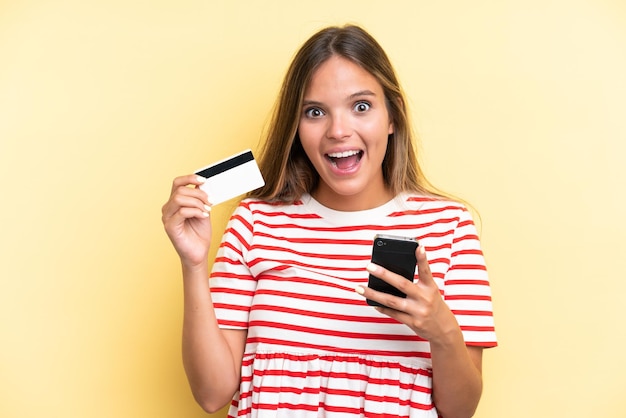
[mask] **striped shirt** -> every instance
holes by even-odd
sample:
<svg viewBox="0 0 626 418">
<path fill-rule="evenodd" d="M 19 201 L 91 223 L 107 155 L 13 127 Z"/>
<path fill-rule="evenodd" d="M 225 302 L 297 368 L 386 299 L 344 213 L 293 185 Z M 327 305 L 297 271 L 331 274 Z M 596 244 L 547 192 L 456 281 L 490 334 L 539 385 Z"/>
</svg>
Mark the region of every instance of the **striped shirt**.
<svg viewBox="0 0 626 418">
<path fill-rule="evenodd" d="M 432 273 L 444 299 L 456 317 L 467 345 L 491 347 L 496 345 L 489 282 L 477 233 L 469 212 L 460 203 L 413 195 L 401 195 L 384 205 L 370 210 L 347 212 L 331 210 L 305 194 L 299 201 L 291 205 L 278 205 L 250 199 L 241 202 L 229 221 L 210 276 L 211 291 L 220 328 L 248 330 L 240 386 L 231 403 L 228 417 L 321 417 L 344 418 L 360 416 L 371 417 L 438 417 L 432 399 L 432 374 L 429 343 L 404 325 L 378 312 L 353 290 L 358 285 L 367 286 L 368 274 L 365 268 L 370 261 L 374 235 L 380 233 L 416 237 L 426 251 Z"/>
</svg>

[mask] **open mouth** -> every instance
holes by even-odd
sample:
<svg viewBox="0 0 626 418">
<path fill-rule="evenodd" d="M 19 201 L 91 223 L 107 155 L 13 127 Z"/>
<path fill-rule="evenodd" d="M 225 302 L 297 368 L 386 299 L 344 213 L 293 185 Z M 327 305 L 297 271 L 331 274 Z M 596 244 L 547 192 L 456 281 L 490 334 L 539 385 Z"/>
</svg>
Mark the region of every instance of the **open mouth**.
<svg viewBox="0 0 626 418">
<path fill-rule="evenodd" d="M 333 166 L 341 170 L 347 170 L 351 168 L 356 166 L 360 161 L 363 155 L 363 151 L 357 150 L 348 151 L 333 153 L 326 154 L 326 158 L 330 161 Z"/>
</svg>

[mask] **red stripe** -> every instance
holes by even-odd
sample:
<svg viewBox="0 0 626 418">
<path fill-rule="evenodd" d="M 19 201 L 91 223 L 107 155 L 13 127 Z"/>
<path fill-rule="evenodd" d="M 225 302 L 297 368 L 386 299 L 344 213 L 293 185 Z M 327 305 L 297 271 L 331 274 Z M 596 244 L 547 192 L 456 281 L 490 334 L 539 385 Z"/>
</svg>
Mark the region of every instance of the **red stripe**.
<svg viewBox="0 0 626 418">
<path fill-rule="evenodd" d="M 211 273 L 210 278 L 216 277 L 219 279 L 233 279 L 247 281 L 252 282 L 256 282 L 257 280 L 253 277 L 252 277 L 245 275 L 241 275 L 233 273 L 225 273 L 215 274 Z M 214 289 L 223 289 L 217 287 Z"/>
<path fill-rule="evenodd" d="M 336 283 L 308 278 L 302 277 L 284 277 L 266 274 L 265 274 L 258 277 L 258 280 L 264 280 L 287 283 L 300 283 L 312 285 L 317 285 L 325 287 L 329 287 L 338 289 L 351 291 L 355 290 L 351 287 L 342 286 Z M 339 279 L 349 281 L 359 282 L 363 282 L 364 278 L 345 279 L 347 278 L 336 277 Z M 289 266 L 281 266 L 280 270 L 284 269 L 289 268 Z M 280 268 L 276 268 L 277 271 Z"/>
<path fill-rule="evenodd" d="M 422 223 L 413 223 L 408 225 L 411 225 L 413 229 L 414 228 L 420 229 L 430 227 L 436 225 L 443 225 L 454 224 L 458 223 L 459 219 L 458 217 L 453 217 L 451 218 L 440 218 L 433 221 Z"/>
<path fill-rule="evenodd" d="M 469 226 L 474 226 L 474 224 L 473 220 L 469 219 L 459 222 L 459 223 L 457 227 L 459 228 Z"/>
<path fill-rule="evenodd" d="M 441 250 L 451 249 L 452 247 L 451 243 L 445 243 L 440 245 L 434 246 L 426 246 L 425 249 L 428 252 L 436 251 Z"/>
<path fill-rule="evenodd" d="M 290 393 L 299 395 L 304 393 L 309 394 L 318 394 L 321 392 L 320 388 L 308 387 L 300 387 L 278 386 L 271 386 L 265 385 L 262 389 L 258 387 L 254 387 L 252 393 L 248 392 L 240 396 L 240 400 L 252 396 L 253 393 Z"/>
<path fill-rule="evenodd" d="M 276 236 L 271 234 L 264 233 L 259 231 L 255 233 L 255 236 L 267 238 L 277 241 L 282 241 L 292 243 L 319 244 L 342 245 L 356 245 L 371 246 L 373 242 L 373 239 L 365 240 L 341 239 L 343 240 L 320 238 L 308 238 Z"/>
<path fill-rule="evenodd" d="M 417 335 L 392 334 L 378 333 L 355 333 L 342 330 L 337 330 L 317 328 L 301 326 L 297 325 L 285 324 L 279 322 L 267 321 L 258 321 L 254 320 L 249 322 L 249 327 L 267 327 L 275 329 L 280 329 L 314 335 L 325 335 L 344 338 L 358 339 L 379 340 L 409 341 L 420 342 L 427 341 Z"/>
<path fill-rule="evenodd" d="M 303 267 L 309 269 L 332 271 L 347 271 L 351 272 L 358 271 L 364 271 L 363 267 L 355 268 L 347 268 L 320 265 L 304 263 L 294 260 L 290 260 L 280 260 L 281 263 L 287 264 L 291 267 L 296 266 Z M 249 267 L 252 267 L 259 263 L 266 261 L 268 260 L 264 258 L 256 258 L 251 260 L 248 264 Z M 371 256 L 355 256 L 350 258 L 351 260 L 356 261 L 360 261 L 369 260 Z M 326 257 L 319 257 L 319 259 L 324 260 Z"/>
<path fill-rule="evenodd" d="M 307 372 L 295 373 L 280 369 L 269 373 L 266 371 L 260 372 L 255 370 L 252 376 L 247 376 L 242 378 L 242 382 L 251 382 L 254 377 L 275 376 L 287 377 L 299 379 L 305 379 L 309 377 L 322 377 L 332 379 L 340 379 L 350 381 L 351 385 L 360 382 L 373 385 L 389 386 L 403 390 L 410 390 L 428 394 L 433 393 L 431 388 L 409 383 L 403 383 L 396 379 L 375 379 L 366 374 L 344 373 Z M 317 393 L 321 392 L 336 395 L 362 397 L 362 391 L 358 390 L 323 388 L 312 388 L 300 386 L 270 386 L 266 385 L 261 389 L 257 387 L 252 388 L 254 393 L 266 392 L 275 393 L 285 392 L 298 394 L 305 393 Z M 247 392 L 239 397 L 242 399 L 251 396 L 251 392 Z M 427 373 L 417 373 L 423 375 Z"/>
<path fill-rule="evenodd" d="M 421 229 L 429 226 L 447 224 L 457 222 L 459 218 L 446 218 L 424 223 L 415 223 L 391 225 L 369 224 L 340 227 L 328 227 L 300 225 L 291 223 L 271 224 L 259 220 L 254 223 L 261 225 L 270 229 L 310 231 L 323 232 L 351 232 L 366 229 L 375 232 L 393 230 L 412 230 Z"/>
<path fill-rule="evenodd" d="M 353 354 L 358 353 L 362 355 L 385 356 L 392 356 L 408 358 L 423 358 L 430 359 L 430 353 L 426 352 L 418 352 L 414 351 L 406 352 L 391 351 L 385 350 L 363 350 L 352 348 L 342 348 L 333 346 L 321 345 L 315 344 L 311 342 L 300 342 L 283 340 L 270 338 L 254 337 L 249 337 L 247 341 L 249 343 L 256 343 L 272 345 L 276 345 L 297 348 L 306 348 L 314 350 L 333 351 L 331 352 L 340 353 Z"/>
<path fill-rule="evenodd" d="M 257 210 L 251 210 L 251 214 L 269 217 L 286 217 L 292 219 L 322 219 L 322 217 L 316 214 L 311 213 L 301 214 L 292 214 L 284 212 L 285 211 L 269 212 L 265 211 L 256 209 Z"/>
<path fill-rule="evenodd" d="M 419 374 L 428 377 L 432 377 L 431 371 L 418 366 L 410 366 L 403 364 L 386 361 L 376 360 L 369 358 L 364 358 L 360 356 L 355 356 L 315 354 L 293 354 L 281 352 L 276 352 L 272 353 L 255 353 L 251 356 L 244 359 L 242 363 L 245 366 L 249 366 L 257 359 L 263 360 L 284 359 L 294 361 L 309 361 L 318 359 L 325 362 L 357 364 L 375 368 L 397 369 L 400 373 Z"/>
<path fill-rule="evenodd" d="M 311 405 L 307 404 L 297 404 L 282 402 L 275 404 L 258 403 L 254 402 L 250 408 L 237 412 L 241 416 L 242 413 L 246 415 L 253 410 L 267 410 L 276 411 L 280 410 L 301 411 L 317 411 L 321 409 L 330 412 L 342 413 L 360 416 L 365 413 L 363 407 L 358 407 L 360 408 L 331 405 L 323 403 Z M 365 395 L 365 400 L 376 402 L 387 402 L 402 406 L 408 406 L 413 409 L 426 410 L 431 410 L 434 406 L 431 404 L 424 404 L 418 403 L 408 400 L 401 400 L 376 396 Z M 404 417 L 394 414 L 369 414 L 364 418 L 400 418 Z"/>
<path fill-rule="evenodd" d="M 309 377 L 317 377 L 321 376 L 321 371 L 317 370 L 296 371 L 285 369 L 278 369 L 270 370 L 272 369 L 256 370 L 256 368 L 253 372 L 253 376 L 261 377 L 262 376 L 284 376 L 297 379 L 305 379 Z"/>
<path fill-rule="evenodd" d="M 217 309 L 225 309 L 233 311 L 241 311 L 246 312 L 250 311 L 250 307 L 246 306 L 235 305 L 223 303 L 214 303 L 213 306 Z"/>
<path fill-rule="evenodd" d="M 231 219 L 232 220 L 238 220 L 241 225 L 242 226 L 250 232 L 253 232 L 253 226 L 244 218 L 240 215 L 234 213 Z M 229 232 L 230 229 L 225 230 Z"/>
<path fill-rule="evenodd" d="M 264 289 L 260 289 L 255 293 L 258 295 L 270 295 L 280 297 L 299 299 L 303 300 L 312 301 L 318 301 L 332 303 L 336 303 L 361 306 L 365 303 L 361 300 L 340 298 L 324 296 L 318 296 L 306 294 L 297 293 L 275 290 Z"/>
<path fill-rule="evenodd" d="M 257 359 L 263 360 L 284 359 L 292 361 L 305 361 L 305 362 L 318 359 L 324 357 L 317 354 L 293 354 L 280 352 L 272 353 L 254 353 L 254 356 L 246 358 L 241 362 L 245 366 L 249 366 Z"/>
<path fill-rule="evenodd" d="M 250 291 L 238 289 L 227 288 L 217 287 L 213 287 L 215 288 L 211 288 L 211 292 L 227 294 L 234 294 L 239 295 L 250 296 L 250 297 L 254 296 L 254 291 Z"/>
<path fill-rule="evenodd" d="M 425 404 L 414 402 L 409 399 L 403 400 L 396 397 L 380 396 L 368 394 L 365 394 L 365 400 L 377 402 L 393 403 L 402 406 L 409 406 L 413 409 L 428 410 L 432 409 L 432 404 Z"/>
<path fill-rule="evenodd" d="M 214 261 L 214 263 L 223 263 L 232 265 L 237 266 L 243 266 L 243 265 L 240 260 L 226 257 L 216 257 Z M 243 278 L 243 276 L 240 277 Z"/>
<path fill-rule="evenodd" d="M 374 317 L 366 316 L 344 315 L 340 315 L 329 313 L 283 307 L 284 306 L 264 305 L 258 304 L 253 306 L 251 311 L 262 310 L 269 310 L 274 312 L 278 312 L 304 316 L 342 321 L 364 323 L 368 323 L 387 324 L 391 323 L 396 324 L 396 320 L 389 317 Z"/>
<path fill-rule="evenodd" d="M 481 250 L 477 249 L 468 249 L 464 250 L 461 250 L 453 252 L 452 251 L 451 257 L 453 257 L 465 255 L 474 255 L 483 256 L 483 252 Z"/>
<path fill-rule="evenodd" d="M 442 263 L 448 265 L 450 264 L 450 259 L 448 258 L 437 258 L 435 259 L 429 259 L 428 261 L 430 265 L 432 265 L 438 263 Z"/>
<path fill-rule="evenodd" d="M 485 286 L 489 286 L 489 282 L 486 280 L 478 280 L 460 279 L 456 279 L 454 280 L 448 280 L 446 281 L 446 285 L 472 285 Z"/>
<path fill-rule="evenodd" d="M 373 378 L 369 375 L 365 374 L 345 373 L 327 373 L 323 372 L 321 376 L 326 378 L 335 379 L 345 379 L 351 382 L 361 381 L 369 384 L 385 386 L 391 386 L 399 388 L 403 390 L 413 390 L 424 393 L 430 393 L 432 392 L 431 388 L 417 385 L 410 383 L 403 383 L 396 379 L 379 379 Z M 416 373 L 427 377 L 431 377 L 430 373 L 423 369 L 423 373 Z"/>
<path fill-rule="evenodd" d="M 316 411 L 319 409 L 319 405 L 297 404 L 288 403 L 284 402 L 280 402 L 276 404 L 252 403 L 252 410 L 277 410 L 284 409 L 296 411 Z"/>
<path fill-rule="evenodd" d="M 230 234 L 234 236 L 237 240 L 244 248 L 249 249 L 249 245 L 247 242 L 240 233 L 240 232 L 233 228 L 228 228 L 225 232 L 224 234 Z M 220 247 L 223 245 L 221 243 Z"/>
<path fill-rule="evenodd" d="M 227 248 L 231 250 L 237 254 L 238 256 L 243 258 L 243 254 L 241 250 L 233 245 L 232 243 L 228 242 L 222 242 L 224 243 L 220 244 L 220 248 Z"/>
<path fill-rule="evenodd" d="M 488 348 L 497 347 L 497 342 L 467 342 L 466 344 L 467 346 L 478 347 Z"/>
<path fill-rule="evenodd" d="M 253 376 L 245 376 L 241 378 L 242 383 L 250 383 L 256 377 L 275 376 L 294 378 L 303 380 L 310 376 L 317 377 L 322 377 L 330 379 L 341 379 L 350 380 L 351 386 L 359 382 L 374 385 L 389 386 L 403 390 L 409 390 L 429 394 L 433 393 L 431 388 L 409 383 L 403 383 L 395 379 L 373 379 L 368 374 L 324 373 L 299 373 L 304 375 L 302 376 L 293 374 L 285 370 L 277 370 L 272 373 L 260 372 L 255 371 Z M 288 386 L 283 386 L 277 387 L 267 385 L 263 387 L 262 391 L 276 393 L 282 392 L 293 393 L 318 393 L 320 392 L 348 396 L 362 396 L 362 391 L 345 389 L 343 390 L 324 388 L 316 389 L 312 388 Z M 251 392 L 241 393 L 240 400 L 251 396 Z M 260 388 L 254 387 L 253 392 L 257 393 L 262 392 Z M 425 373 L 417 373 L 428 377 Z"/>
<path fill-rule="evenodd" d="M 457 244 L 463 241 L 468 241 L 466 240 L 473 241 L 479 241 L 479 239 L 477 235 L 473 234 L 467 234 L 453 239 L 453 244 Z"/>
<path fill-rule="evenodd" d="M 423 240 L 427 238 L 440 238 L 455 234 L 453 230 L 446 230 L 448 231 L 440 232 L 433 232 L 421 235 L 416 238 L 419 240 Z"/>
<path fill-rule="evenodd" d="M 226 320 L 222 320 L 218 319 L 218 325 L 219 325 L 223 327 L 230 327 L 243 328 L 247 328 L 247 323 L 245 322 Z"/>
<path fill-rule="evenodd" d="M 489 311 L 485 311 L 467 310 L 452 310 L 452 312 L 456 315 L 475 316 L 479 316 L 492 317 L 493 313 Z"/>
<path fill-rule="evenodd" d="M 456 270 L 481 270 L 486 271 L 486 267 L 484 265 L 466 264 L 454 264 L 450 267 L 449 271 Z"/>
<path fill-rule="evenodd" d="M 445 298 L 447 300 L 470 300 L 479 301 L 477 300 L 486 301 L 492 301 L 491 296 L 473 295 L 446 295 Z"/>
<path fill-rule="evenodd" d="M 461 209 L 457 206 L 453 206 L 447 205 L 449 206 L 444 206 L 435 208 L 423 209 L 417 209 L 401 211 L 391 213 L 388 217 L 394 217 L 411 216 L 431 214 L 439 213 L 451 210 L 457 211 Z"/>
<path fill-rule="evenodd" d="M 493 326 L 460 326 L 461 330 L 464 331 L 484 332 L 491 332 L 495 331 Z"/>
<path fill-rule="evenodd" d="M 294 254 L 303 257 L 311 258 L 328 259 L 351 260 L 365 260 L 370 259 L 370 255 L 362 256 L 356 256 L 347 254 L 327 253 L 315 253 L 299 252 L 289 248 L 283 247 L 264 245 L 253 245 L 250 249 L 256 249 L 279 252 L 280 254 L 285 253 Z"/>
</svg>

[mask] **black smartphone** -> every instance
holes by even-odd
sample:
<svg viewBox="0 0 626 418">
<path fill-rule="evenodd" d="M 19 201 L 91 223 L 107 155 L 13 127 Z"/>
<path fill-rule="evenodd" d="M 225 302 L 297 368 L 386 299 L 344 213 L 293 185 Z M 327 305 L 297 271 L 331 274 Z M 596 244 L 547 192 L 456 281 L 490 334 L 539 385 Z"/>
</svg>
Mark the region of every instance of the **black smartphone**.
<svg viewBox="0 0 626 418">
<path fill-rule="evenodd" d="M 377 234 L 374 239 L 372 253 L 372 262 L 400 275 L 413 282 L 417 263 L 415 252 L 419 244 L 416 238 L 391 235 Z M 368 287 L 378 291 L 394 295 L 400 297 L 407 297 L 404 293 L 400 291 L 386 282 L 370 274 L 368 281 Z M 372 306 L 383 306 L 380 303 L 367 299 L 367 303 Z"/>
</svg>

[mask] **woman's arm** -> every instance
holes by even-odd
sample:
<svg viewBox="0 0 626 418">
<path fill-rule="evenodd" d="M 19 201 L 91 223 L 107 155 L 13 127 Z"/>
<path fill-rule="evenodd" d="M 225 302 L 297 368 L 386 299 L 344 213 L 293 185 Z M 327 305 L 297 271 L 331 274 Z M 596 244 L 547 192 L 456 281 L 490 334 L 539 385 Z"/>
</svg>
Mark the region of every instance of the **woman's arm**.
<svg viewBox="0 0 626 418">
<path fill-rule="evenodd" d="M 482 347 L 471 347 L 456 343 L 440 347 L 434 347 L 431 343 L 431 353 L 433 365 L 433 399 L 440 415 L 445 418 L 451 417 L 469 417 L 473 416 L 478 405 L 482 392 Z"/>
<path fill-rule="evenodd" d="M 218 326 L 207 280 L 208 272 L 205 268 L 193 269 L 183 267 L 184 289 L 184 311 L 182 348 L 183 356 L 183 362 L 189 383 L 194 397 L 204 410 L 210 413 L 215 412 L 231 401 L 233 395 L 239 387 L 241 363 L 245 346 L 246 330 L 221 330 Z"/>
<path fill-rule="evenodd" d="M 184 301 L 183 336 L 182 347 L 184 367 L 195 399 L 208 412 L 215 412 L 228 403 L 239 386 L 240 370 L 245 344 L 246 332 L 237 330 L 221 330 L 218 326 L 208 282 L 208 254 L 211 238 L 210 205 L 206 193 L 196 187 L 204 182 L 202 178 L 191 175 L 176 178 L 173 183 L 172 190 L 169 200 L 162 208 L 162 219 L 165 229 L 181 260 L 183 275 Z"/>
<path fill-rule="evenodd" d="M 407 325 L 418 335 L 430 342 L 433 376 L 433 399 L 439 413 L 445 418 L 460 418 L 471 417 L 476 410 L 482 391 L 482 350 L 466 347 L 460 327 L 455 317 L 441 296 L 439 289 L 432 276 L 424 249 L 421 245 L 416 252 L 419 275 L 418 283 L 413 283 L 400 276 L 374 264 L 368 266 L 368 272 L 382 279 L 406 294 L 406 298 L 401 298 L 367 288 L 356 288 L 357 292 L 386 306 L 377 309 L 381 312 Z"/>
</svg>

